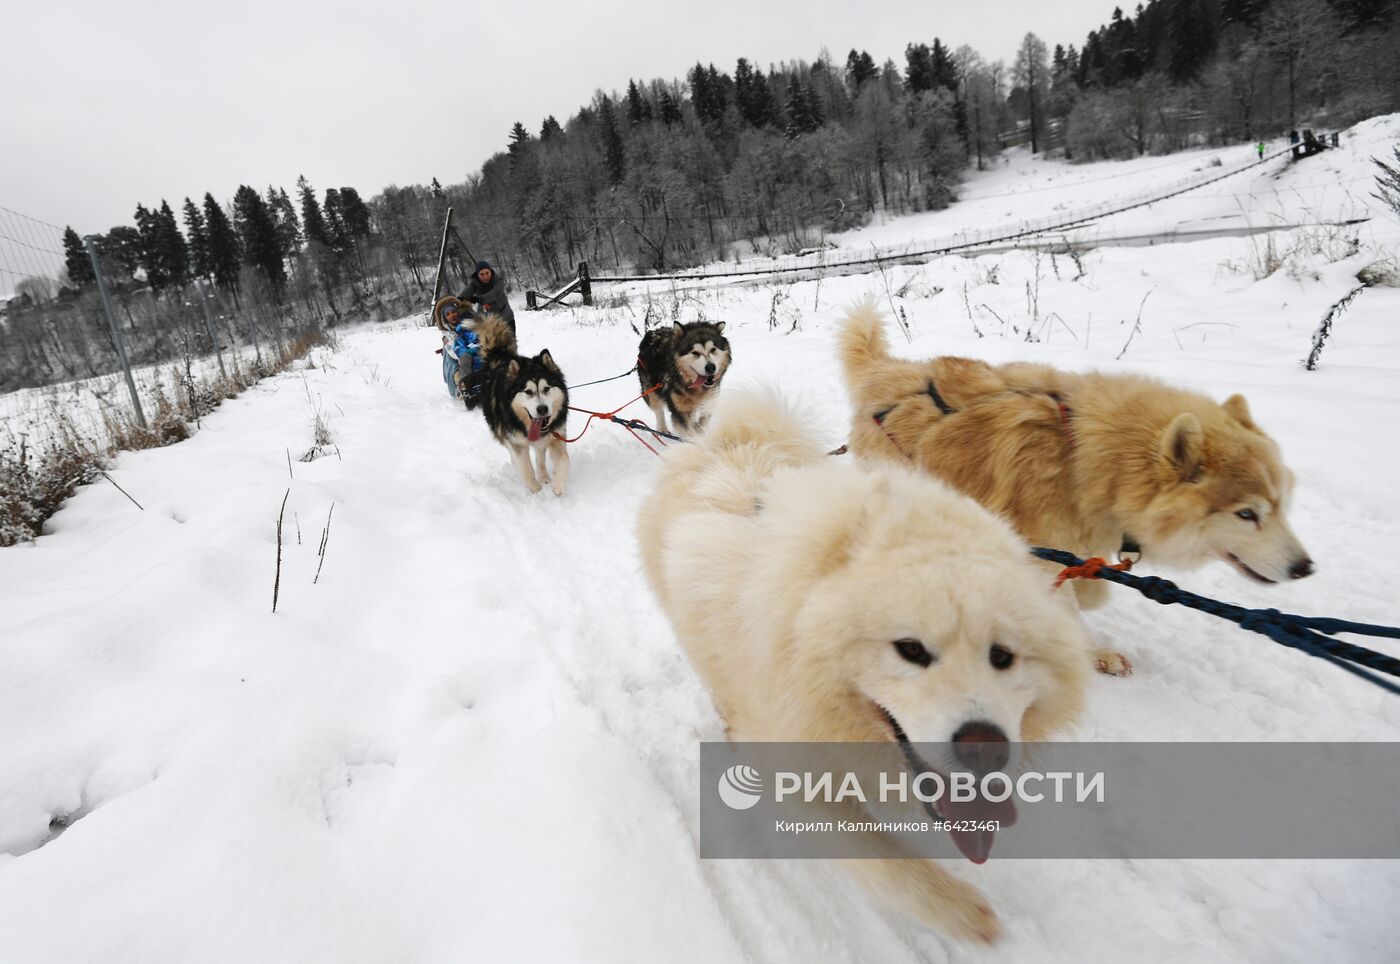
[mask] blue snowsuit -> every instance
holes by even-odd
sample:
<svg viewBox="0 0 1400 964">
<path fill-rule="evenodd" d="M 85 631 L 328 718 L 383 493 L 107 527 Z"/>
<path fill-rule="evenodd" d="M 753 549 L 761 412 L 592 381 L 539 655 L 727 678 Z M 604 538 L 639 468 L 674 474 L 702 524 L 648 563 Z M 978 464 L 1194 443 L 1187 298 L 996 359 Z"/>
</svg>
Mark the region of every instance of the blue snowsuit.
<svg viewBox="0 0 1400 964">
<path fill-rule="evenodd" d="M 480 371 L 483 365 L 480 355 L 480 345 L 478 335 L 461 323 L 455 327 L 455 338 L 452 345 L 443 352 L 443 375 L 450 394 L 456 397 L 458 388 L 453 375 L 466 364 L 466 373 L 473 374 Z"/>
</svg>

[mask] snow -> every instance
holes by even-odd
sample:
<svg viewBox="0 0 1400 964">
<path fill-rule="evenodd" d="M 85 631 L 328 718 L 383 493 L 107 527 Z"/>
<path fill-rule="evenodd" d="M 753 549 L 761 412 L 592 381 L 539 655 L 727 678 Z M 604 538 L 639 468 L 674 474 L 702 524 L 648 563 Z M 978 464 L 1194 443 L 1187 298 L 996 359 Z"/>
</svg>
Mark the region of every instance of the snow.
<svg viewBox="0 0 1400 964">
<path fill-rule="evenodd" d="M 722 724 L 641 580 L 632 529 L 657 461 L 618 426 L 596 425 L 574 446 L 568 495 L 529 494 L 481 421 L 445 395 L 433 332 L 405 321 L 344 335 L 341 347 L 224 403 L 186 443 L 119 457 L 111 475 L 145 510 L 102 481 L 73 497 L 36 543 L 0 551 L 0 959 L 22 961 L 890 960 L 1357 961 L 1393 957 L 1400 870 L 1393 861 L 1007 861 L 952 868 L 983 888 L 1008 931 L 995 951 L 961 945 L 881 910 L 833 863 L 698 860 L 697 742 L 723 738 Z M 950 353 L 1149 373 L 1221 398 L 1241 390 L 1298 475 L 1292 523 L 1320 566 L 1310 580 L 1260 588 L 1218 565 L 1176 578 L 1190 588 L 1240 603 L 1395 624 L 1391 549 L 1400 539 L 1392 489 L 1400 463 L 1386 426 L 1400 423 L 1400 288 L 1370 288 L 1341 317 L 1316 373 L 1301 369 L 1317 322 L 1368 263 L 1400 252 L 1400 225 L 1368 198 L 1369 160 L 1400 136 L 1398 115 L 1347 131 L 1343 150 L 1212 187 L 1212 204 L 1186 196 L 1149 209 L 1160 225 L 1277 206 L 1291 224 L 1371 205 L 1356 254 L 1329 264 L 1312 229 L 1273 235 L 1289 265 L 1260 281 L 1246 269 L 1268 240 L 1256 237 L 1092 250 L 1081 259 L 1022 252 L 936 260 L 862 276 L 683 290 L 638 284 L 597 289 L 609 307 L 519 314 L 522 348 L 548 347 L 576 384 L 630 368 L 643 318 L 725 318 L 737 356 L 729 385 L 776 383 L 800 401 L 833 447 L 844 439 L 848 407 L 834 356 L 834 329 L 846 305 L 871 292 L 906 315 L 915 338 L 896 349 L 912 357 Z M 1077 740 L 1400 740 L 1400 702 L 1329 666 L 1203 616 L 1120 594 L 1087 621 L 1136 663 L 1133 679 L 1095 678 Z M 1028 159 L 971 180 L 966 193 L 1001 196 L 871 228 L 853 247 L 940 235 L 1000 211 L 1026 217 L 1118 187 L 1133 195 L 1205 157 L 1074 168 Z M 637 393 L 633 377 L 577 390 L 575 405 L 611 409 Z M 309 449 L 318 407 L 340 452 L 288 469 L 286 453 Z M 287 492 L 278 611 L 271 613 L 278 509 Z"/>
</svg>

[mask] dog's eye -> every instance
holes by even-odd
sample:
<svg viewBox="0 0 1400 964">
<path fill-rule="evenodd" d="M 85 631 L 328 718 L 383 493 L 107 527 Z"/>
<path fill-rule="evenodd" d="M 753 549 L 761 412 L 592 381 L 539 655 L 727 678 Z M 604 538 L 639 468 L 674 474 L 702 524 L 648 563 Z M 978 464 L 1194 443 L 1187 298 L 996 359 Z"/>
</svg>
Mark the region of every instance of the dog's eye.
<svg viewBox="0 0 1400 964">
<path fill-rule="evenodd" d="M 1236 511 L 1235 515 L 1242 520 L 1254 522 L 1258 521 L 1258 517 L 1255 511 L 1250 508 L 1247 508 Z"/>
<path fill-rule="evenodd" d="M 922 667 L 927 667 L 934 661 L 934 657 L 920 641 L 910 638 L 902 638 L 894 642 L 894 646 L 901 657 L 906 660 Z"/>
<path fill-rule="evenodd" d="M 993 644 L 989 651 L 989 661 L 992 667 L 998 671 L 1009 669 L 1015 661 L 1015 654 L 1000 644 Z"/>
</svg>

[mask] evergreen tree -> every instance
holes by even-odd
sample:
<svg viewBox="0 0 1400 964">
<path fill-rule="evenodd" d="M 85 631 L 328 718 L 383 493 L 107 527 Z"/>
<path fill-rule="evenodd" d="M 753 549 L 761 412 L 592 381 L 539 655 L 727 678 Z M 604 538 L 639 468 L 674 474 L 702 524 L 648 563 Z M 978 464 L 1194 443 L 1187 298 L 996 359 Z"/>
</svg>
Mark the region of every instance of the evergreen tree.
<svg viewBox="0 0 1400 964">
<path fill-rule="evenodd" d="M 80 289 L 84 288 L 95 280 L 91 262 L 83 241 L 70 225 L 64 230 L 63 243 L 65 266 L 69 281 Z"/>
<path fill-rule="evenodd" d="M 121 225 L 111 228 L 100 240 L 98 251 L 105 278 L 112 279 L 114 286 L 130 284 L 141 265 L 142 237 L 139 231 L 131 226 Z"/>
<path fill-rule="evenodd" d="M 300 225 L 295 209 L 284 189 L 274 189 L 269 185 L 266 196 L 267 209 L 273 220 L 281 251 L 284 259 L 293 257 L 300 249 L 302 239 Z"/>
<path fill-rule="evenodd" d="M 712 64 L 706 67 L 698 62 L 691 70 L 688 78 L 691 86 L 691 100 L 697 116 L 702 123 L 717 123 L 723 116 L 728 103 L 725 86 L 733 84 L 726 75 L 720 75 Z"/>
<path fill-rule="evenodd" d="M 512 168 L 531 140 L 530 134 L 521 122 L 517 121 L 512 127 L 509 137 L 508 152 L 511 158 Z"/>
<path fill-rule="evenodd" d="M 339 191 L 340 211 L 347 236 L 351 242 L 369 239 L 371 232 L 371 212 L 360 196 L 355 188 L 342 186 Z"/>
<path fill-rule="evenodd" d="M 604 153 L 604 160 L 608 175 L 608 183 L 613 186 L 620 184 L 625 174 L 625 156 L 623 142 L 617 124 L 614 108 L 610 99 L 604 95 L 598 109 Z"/>
<path fill-rule="evenodd" d="M 188 238 L 189 259 L 188 264 L 189 274 L 195 278 L 210 279 L 212 272 L 210 258 L 208 233 L 204 218 L 198 207 L 187 196 L 183 208 L 183 218 Z"/>
<path fill-rule="evenodd" d="M 785 109 L 787 120 L 785 132 L 789 138 L 816 131 L 823 122 L 823 114 L 820 103 L 810 85 L 804 85 L 796 75 L 789 76 L 787 88 L 787 101 Z"/>
<path fill-rule="evenodd" d="M 562 138 L 564 132 L 560 124 L 552 114 L 544 120 L 539 137 L 542 142 L 547 142 L 557 138 Z"/>
<path fill-rule="evenodd" d="M 157 234 L 158 258 L 161 264 L 168 286 L 182 290 L 189 282 L 189 249 L 185 239 L 180 232 L 174 213 L 167 201 L 162 199 L 160 210 L 155 215 Z"/>
<path fill-rule="evenodd" d="M 328 247 L 338 255 L 343 255 L 350 250 L 350 238 L 343 218 L 340 193 L 337 189 L 331 188 L 326 190 L 323 206 L 323 213 Z"/>
<path fill-rule="evenodd" d="M 139 234 L 138 251 L 139 266 L 145 271 L 147 284 L 156 292 L 160 292 L 176 284 L 177 279 L 171 276 L 166 237 L 160 212 L 147 209 L 138 203 L 135 213 L 136 228 Z"/>
<path fill-rule="evenodd" d="M 942 88 L 956 94 L 959 86 L 958 71 L 952 55 L 939 39 L 935 37 L 929 56 L 929 67 L 934 89 Z"/>
<path fill-rule="evenodd" d="M 1165 38 L 1167 71 L 1172 80 L 1178 83 L 1185 83 L 1195 79 L 1214 56 L 1218 36 L 1216 25 L 1204 0 L 1178 0 L 1168 24 Z"/>
<path fill-rule="evenodd" d="M 861 86 L 868 81 L 875 79 L 878 75 L 878 69 L 869 53 L 864 51 L 858 52 L 853 48 L 848 55 L 845 72 L 847 84 L 853 95 L 857 94 Z"/>
<path fill-rule="evenodd" d="M 635 127 L 642 123 L 651 120 L 653 116 L 652 107 L 642 94 L 638 86 L 634 80 L 629 80 L 627 95 L 626 117 L 630 126 Z"/>
<path fill-rule="evenodd" d="M 737 63 L 734 78 L 734 91 L 735 103 L 746 122 L 756 128 L 761 128 L 775 122 L 775 108 L 767 79 L 750 65 L 746 58 L 740 58 Z"/>
<path fill-rule="evenodd" d="M 932 55 L 928 46 L 924 44 L 911 44 L 906 47 L 905 87 L 909 92 L 915 93 L 932 90 L 935 84 Z"/>
<path fill-rule="evenodd" d="M 301 216 L 304 235 L 308 244 L 318 244 L 324 247 L 328 246 L 327 230 L 320 205 L 316 197 L 314 190 L 304 176 L 299 176 L 297 184 L 301 209 Z"/>
<path fill-rule="evenodd" d="M 668 90 L 663 90 L 660 97 L 659 110 L 660 119 L 664 125 L 669 126 L 682 120 L 682 116 L 679 104 Z"/>
<path fill-rule="evenodd" d="M 438 200 L 446 199 L 442 186 L 437 178 L 433 177 L 430 183 L 430 187 L 433 197 Z"/>
<path fill-rule="evenodd" d="M 286 275 L 282 249 L 274 218 L 263 199 L 256 190 L 246 185 L 241 185 L 233 196 L 234 221 L 241 242 L 245 263 L 253 267 L 266 280 L 274 297 L 280 298 L 286 286 Z"/>
<path fill-rule="evenodd" d="M 238 237 L 228 217 L 210 193 L 206 193 L 203 201 L 204 217 L 207 230 L 209 267 L 216 285 L 228 291 L 236 292 L 239 286 L 239 272 L 242 262 L 242 253 L 239 247 Z"/>
</svg>

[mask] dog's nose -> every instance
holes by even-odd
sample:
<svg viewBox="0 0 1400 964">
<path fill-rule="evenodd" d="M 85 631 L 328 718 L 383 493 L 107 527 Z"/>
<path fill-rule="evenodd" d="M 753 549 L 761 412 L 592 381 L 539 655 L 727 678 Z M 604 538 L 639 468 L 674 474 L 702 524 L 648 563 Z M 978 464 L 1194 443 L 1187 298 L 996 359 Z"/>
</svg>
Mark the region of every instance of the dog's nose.
<svg viewBox="0 0 1400 964">
<path fill-rule="evenodd" d="M 965 766 L 982 770 L 999 770 L 1005 767 L 1009 760 L 1010 752 L 1007 736 L 1001 728 L 992 723 L 984 721 L 971 721 L 963 725 L 953 736 L 955 757 Z"/>
<path fill-rule="evenodd" d="M 544 416 L 548 414 L 549 410 L 548 406 L 544 405 L 537 405 L 537 414 L 540 416 Z"/>
<path fill-rule="evenodd" d="M 1311 558 L 1303 557 L 1292 564 L 1289 569 L 1289 574 L 1292 579 L 1300 579 L 1309 576 L 1315 572 L 1315 566 Z"/>
<path fill-rule="evenodd" d="M 707 375 L 712 375 L 716 370 L 716 365 L 712 362 L 708 362 L 705 367 L 705 371 Z"/>
</svg>

